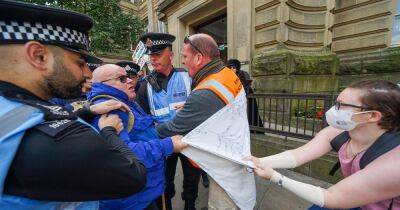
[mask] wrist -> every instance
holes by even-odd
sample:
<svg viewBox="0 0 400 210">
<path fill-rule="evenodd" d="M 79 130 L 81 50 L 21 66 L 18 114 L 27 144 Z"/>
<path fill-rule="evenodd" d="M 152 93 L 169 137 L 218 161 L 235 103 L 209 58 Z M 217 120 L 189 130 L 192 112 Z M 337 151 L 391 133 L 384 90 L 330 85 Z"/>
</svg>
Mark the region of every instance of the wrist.
<svg viewBox="0 0 400 210">
<path fill-rule="evenodd" d="M 117 132 L 117 130 L 112 126 L 107 126 L 103 127 L 100 131 L 103 132 Z"/>
<path fill-rule="evenodd" d="M 97 114 L 95 113 L 91 110 L 91 108 L 90 104 L 91 106 L 90 102 L 86 102 L 85 104 L 84 102 L 83 109 L 85 109 L 86 110 L 92 114 Z"/>
<path fill-rule="evenodd" d="M 279 173 L 275 171 L 274 170 L 270 179 L 274 184 L 275 182 L 278 186 L 282 186 L 283 184 L 283 182 L 284 176 Z"/>
</svg>

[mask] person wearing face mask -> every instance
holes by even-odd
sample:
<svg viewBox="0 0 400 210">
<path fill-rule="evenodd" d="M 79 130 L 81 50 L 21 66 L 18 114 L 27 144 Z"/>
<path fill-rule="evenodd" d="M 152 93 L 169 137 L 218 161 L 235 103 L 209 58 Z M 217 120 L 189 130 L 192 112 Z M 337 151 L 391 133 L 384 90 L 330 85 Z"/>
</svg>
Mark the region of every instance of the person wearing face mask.
<svg viewBox="0 0 400 210">
<path fill-rule="evenodd" d="M 327 111 L 326 118 L 329 126 L 320 131 L 311 141 L 299 148 L 263 158 L 250 157 L 244 158 L 253 161 L 256 167 L 255 172 L 262 178 L 269 179 L 273 182 L 294 193 L 300 197 L 321 207 L 332 209 L 346 209 L 353 208 L 377 210 L 400 209 L 400 119 L 400 89 L 397 85 L 387 81 L 378 80 L 374 81 L 362 81 L 351 85 L 340 93 L 334 106 Z M 344 179 L 327 189 L 322 188 L 293 180 L 278 173 L 273 169 L 280 168 L 294 168 L 318 158 L 332 150 L 337 150 L 341 169 Z"/>
</svg>

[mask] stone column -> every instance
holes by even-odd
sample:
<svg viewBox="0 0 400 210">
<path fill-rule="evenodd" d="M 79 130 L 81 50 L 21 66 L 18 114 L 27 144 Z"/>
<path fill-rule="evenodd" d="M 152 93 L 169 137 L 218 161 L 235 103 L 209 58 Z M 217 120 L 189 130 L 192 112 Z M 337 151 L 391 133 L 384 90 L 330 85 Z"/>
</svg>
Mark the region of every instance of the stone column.
<svg viewBox="0 0 400 210">
<path fill-rule="evenodd" d="M 246 63 L 242 67 L 243 70 L 250 72 L 250 65 L 252 56 L 253 46 L 252 40 L 253 30 L 253 1 L 247 0 L 236 0 L 232 1 L 228 0 L 227 3 L 227 28 L 228 50 L 228 59 L 235 58 Z"/>
<path fill-rule="evenodd" d="M 147 0 L 147 7 L 148 23 L 148 28 L 150 32 L 155 32 L 157 31 L 157 27 L 155 15 L 154 13 L 155 13 L 153 5 L 153 0 Z"/>
</svg>

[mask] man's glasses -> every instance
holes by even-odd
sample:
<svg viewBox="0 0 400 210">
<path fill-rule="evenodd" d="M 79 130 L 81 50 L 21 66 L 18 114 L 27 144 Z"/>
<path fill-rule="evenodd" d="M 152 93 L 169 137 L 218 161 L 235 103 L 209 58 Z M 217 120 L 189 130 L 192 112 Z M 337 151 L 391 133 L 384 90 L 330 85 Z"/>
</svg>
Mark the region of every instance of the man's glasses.
<svg viewBox="0 0 400 210">
<path fill-rule="evenodd" d="M 115 78 L 108 79 L 101 82 L 101 83 L 116 79 L 117 79 L 122 83 L 127 83 L 127 79 L 129 78 L 131 78 L 126 75 L 123 75 Z"/>
<path fill-rule="evenodd" d="M 190 39 L 190 35 L 187 35 L 184 39 L 184 43 L 187 44 L 189 44 L 197 51 L 202 55 L 204 54 L 197 48 L 199 47 L 196 47 Z"/>
<path fill-rule="evenodd" d="M 340 107 L 344 106 L 358 108 L 364 110 L 369 110 L 370 108 L 365 106 L 361 106 L 350 104 L 337 101 L 335 101 L 334 104 L 336 110 L 339 110 L 340 108 Z"/>
</svg>

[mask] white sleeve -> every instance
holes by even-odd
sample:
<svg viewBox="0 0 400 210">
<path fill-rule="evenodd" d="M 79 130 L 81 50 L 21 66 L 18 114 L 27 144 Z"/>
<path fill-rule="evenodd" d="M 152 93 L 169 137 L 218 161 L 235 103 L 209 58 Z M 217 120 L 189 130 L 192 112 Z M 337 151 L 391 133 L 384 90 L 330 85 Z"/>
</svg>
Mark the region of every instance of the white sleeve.
<svg viewBox="0 0 400 210">
<path fill-rule="evenodd" d="M 296 181 L 286 177 L 275 171 L 274 170 L 271 180 L 273 182 L 292 192 L 301 198 L 302 198 L 321 207 L 323 207 L 325 202 L 324 193 L 324 189 L 323 189 L 319 187 L 304 183 Z"/>
<path fill-rule="evenodd" d="M 260 161 L 261 165 L 270 166 L 268 167 L 275 168 L 293 168 L 297 167 L 297 162 L 295 157 L 291 151 L 286 151 L 275 155 L 269 156 L 262 158 L 260 158 Z"/>
</svg>

